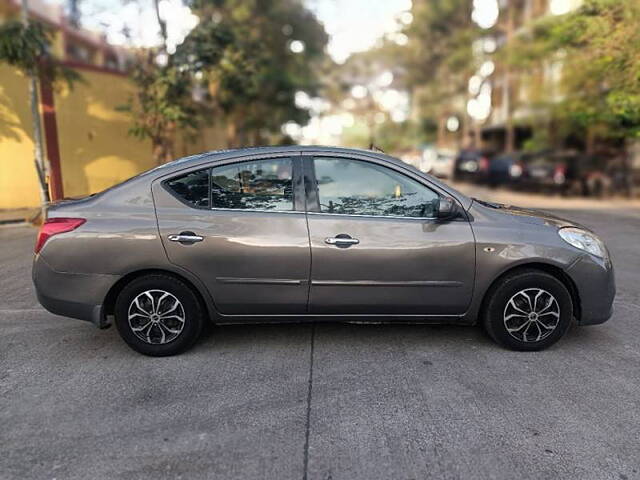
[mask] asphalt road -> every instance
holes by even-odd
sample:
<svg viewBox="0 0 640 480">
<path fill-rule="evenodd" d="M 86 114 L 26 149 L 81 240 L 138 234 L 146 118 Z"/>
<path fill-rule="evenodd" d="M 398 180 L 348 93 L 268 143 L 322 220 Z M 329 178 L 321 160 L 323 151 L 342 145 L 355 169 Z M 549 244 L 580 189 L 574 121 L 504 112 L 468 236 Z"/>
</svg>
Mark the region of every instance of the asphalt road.
<svg viewBox="0 0 640 480">
<path fill-rule="evenodd" d="M 560 212 L 597 230 L 609 245 L 617 271 L 618 293 L 613 320 L 601 326 L 574 328 L 555 347 L 540 353 L 514 353 L 495 346 L 477 327 L 377 326 L 338 324 L 213 327 L 189 353 L 169 358 L 147 358 L 134 353 L 120 340 L 114 328 L 100 332 L 90 324 L 55 316 L 38 307 L 30 280 L 30 262 L 35 230 L 25 227 L 0 229 L 0 479 L 174 479 L 492 479 L 640 479 L 640 211 Z"/>
</svg>

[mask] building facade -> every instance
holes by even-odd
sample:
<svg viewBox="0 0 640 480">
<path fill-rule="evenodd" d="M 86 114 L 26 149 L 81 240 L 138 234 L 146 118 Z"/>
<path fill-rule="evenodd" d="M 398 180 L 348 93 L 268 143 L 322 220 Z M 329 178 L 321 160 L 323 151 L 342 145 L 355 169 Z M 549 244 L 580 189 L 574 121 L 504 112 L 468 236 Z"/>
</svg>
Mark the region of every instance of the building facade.
<svg viewBox="0 0 640 480">
<path fill-rule="evenodd" d="M 30 16 L 52 30 L 52 55 L 58 61 L 76 70 L 83 78 L 70 89 L 64 85 L 40 85 L 39 99 L 49 176 L 58 175 L 60 181 L 54 196 L 73 197 L 95 193 L 154 166 L 151 143 L 129 136 L 130 117 L 118 109 L 127 103 L 135 92 L 126 72 L 132 57 L 126 49 L 108 44 L 103 36 L 71 25 L 59 7 L 34 0 L 30 0 Z M 17 70 L 6 65 L 0 65 L 0 209 L 30 208 L 40 205 L 37 175 L 34 162 L 34 147 L 27 78 Z M 210 127 L 201 130 L 196 138 L 184 139 L 177 131 L 175 153 L 179 156 L 223 147 L 225 143 L 222 128 Z M 0 0 L 0 23 L 20 16 L 20 0 Z"/>
</svg>

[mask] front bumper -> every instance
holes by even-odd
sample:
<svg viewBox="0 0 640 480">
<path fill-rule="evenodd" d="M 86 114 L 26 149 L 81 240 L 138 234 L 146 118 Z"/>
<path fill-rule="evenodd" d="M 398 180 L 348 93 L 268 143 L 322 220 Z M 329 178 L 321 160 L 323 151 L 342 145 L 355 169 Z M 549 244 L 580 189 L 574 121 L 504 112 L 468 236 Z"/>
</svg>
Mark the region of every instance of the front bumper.
<svg viewBox="0 0 640 480">
<path fill-rule="evenodd" d="M 614 270 L 610 259 L 601 259 L 585 253 L 566 270 L 576 287 L 580 302 L 580 307 L 578 321 L 579 325 L 594 325 L 604 323 L 613 315 L 613 303 L 616 292 Z"/>
<path fill-rule="evenodd" d="M 47 263 L 41 255 L 37 255 L 34 260 L 32 272 L 32 276 L 38 300 L 43 307 L 50 312 L 59 315 L 92 322 L 100 328 L 106 328 L 107 324 L 103 314 L 102 304 L 109 290 L 115 283 L 119 277 L 112 275 L 70 273 L 56 271 Z"/>
</svg>

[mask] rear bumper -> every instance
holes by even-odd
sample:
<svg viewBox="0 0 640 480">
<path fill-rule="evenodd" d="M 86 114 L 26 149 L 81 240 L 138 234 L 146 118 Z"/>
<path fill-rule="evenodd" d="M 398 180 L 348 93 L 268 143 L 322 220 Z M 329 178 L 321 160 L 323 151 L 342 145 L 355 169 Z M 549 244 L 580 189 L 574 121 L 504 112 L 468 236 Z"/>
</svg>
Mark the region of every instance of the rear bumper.
<svg viewBox="0 0 640 480">
<path fill-rule="evenodd" d="M 582 325 L 594 325 L 604 323 L 613 315 L 613 303 L 616 291 L 614 272 L 610 259 L 601 259 L 585 254 L 570 266 L 566 271 L 573 281 L 577 289 L 580 302 L 580 309 L 578 323 Z"/>
<path fill-rule="evenodd" d="M 109 290 L 120 277 L 112 275 L 84 274 L 59 272 L 50 267 L 42 257 L 39 255 L 34 258 L 32 276 L 38 300 L 43 307 L 50 312 L 59 315 L 92 322 L 100 328 L 105 328 L 107 324 L 103 314 L 102 304 Z"/>
</svg>

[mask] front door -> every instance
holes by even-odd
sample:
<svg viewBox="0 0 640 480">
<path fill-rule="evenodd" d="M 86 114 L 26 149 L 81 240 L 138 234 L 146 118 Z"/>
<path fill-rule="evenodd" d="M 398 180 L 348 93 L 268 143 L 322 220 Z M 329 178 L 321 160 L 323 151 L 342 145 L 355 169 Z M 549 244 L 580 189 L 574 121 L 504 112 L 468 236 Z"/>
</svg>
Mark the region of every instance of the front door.
<svg viewBox="0 0 640 480">
<path fill-rule="evenodd" d="M 300 158 L 278 157 L 240 161 L 188 171 L 154 183 L 153 190 L 160 233 L 170 261 L 192 272 L 206 284 L 220 313 L 234 315 L 281 314 L 304 313 L 307 307 L 310 269 L 310 252 L 304 202 Z"/>
<path fill-rule="evenodd" d="M 474 238 L 467 218 L 444 221 L 433 217 L 441 193 L 411 175 L 375 162 L 358 159 L 333 157 L 305 158 L 306 181 L 310 194 L 308 200 L 308 218 L 312 255 L 310 312 L 319 314 L 416 315 L 459 315 L 465 312 L 471 300 L 475 268 Z"/>
</svg>

